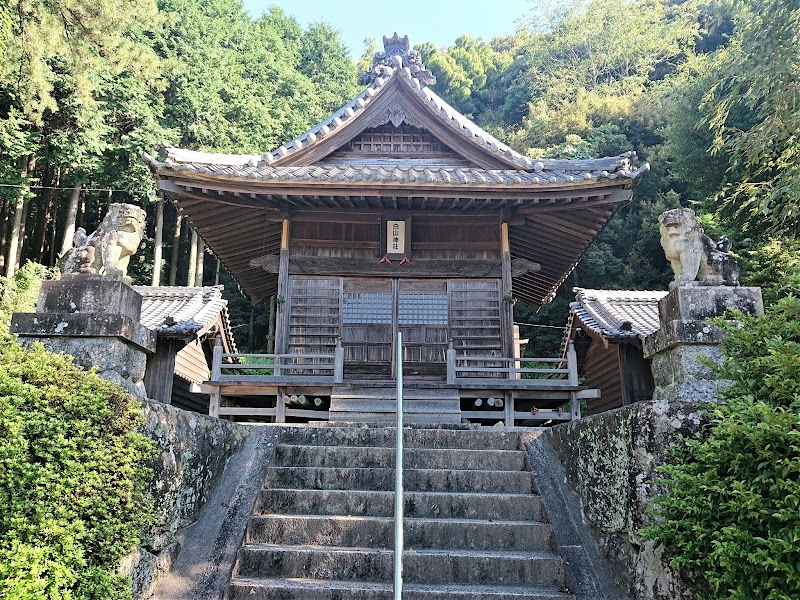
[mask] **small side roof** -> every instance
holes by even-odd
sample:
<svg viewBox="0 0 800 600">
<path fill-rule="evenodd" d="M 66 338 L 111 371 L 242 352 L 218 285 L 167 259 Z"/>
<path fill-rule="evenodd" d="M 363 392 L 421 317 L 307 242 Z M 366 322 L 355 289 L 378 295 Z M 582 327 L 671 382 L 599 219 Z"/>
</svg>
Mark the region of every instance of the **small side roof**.
<svg viewBox="0 0 800 600">
<path fill-rule="evenodd" d="M 577 327 L 606 340 L 642 340 L 648 335 L 656 331 L 660 326 L 658 307 L 659 300 L 667 295 L 668 291 L 612 290 L 602 290 L 579 288 L 573 288 L 576 295 L 576 301 L 570 304 L 570 315 L 564 342 L 565 347 Z"/>
<path fill-rule="evenodd" d="M 142 297 L 142 308 L 140 320 L 142 324 L 156 331 L 159 336 L 192 337 L 199 337 L 211 330 L 218 322 L 223 335 L 223 341 L 229 352 L 237 352 L 231 328 L 227 307 L 228 302 L 222 296 L 223 286 L 189 287 L 177 286 L 133 286 Z"/>
</svg>

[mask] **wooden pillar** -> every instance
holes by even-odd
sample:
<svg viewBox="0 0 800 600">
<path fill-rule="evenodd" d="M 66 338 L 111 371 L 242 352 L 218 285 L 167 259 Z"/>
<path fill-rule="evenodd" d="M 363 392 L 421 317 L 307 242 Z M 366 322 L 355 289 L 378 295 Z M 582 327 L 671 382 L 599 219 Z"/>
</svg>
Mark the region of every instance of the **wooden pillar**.
<svg viewBox="0 0 800 600">
<path fill-rule="evenodd" d="M 177 352 L 185 345 L 175 338 L 158 338 L 155 354 L 148 356 L 144 382 L 148 397 L 164 404 L 171 404 L 172 391 L 175 372 L 175 361 Z"/>
<path fill-rule="evenodd" d="M 197 262 L 198 235 L 195 229 L 191 228 L 190 252 L 188 262 L 187 287 L 194 287 L 195 285 Z"/>
<path fill-rule="evenodd" d="M 210 381 L 212 385 L 209 403 L 209 416 L 214 417 L 219 417 L 219 408 L 221 397 L 220 381 L 223 349 L 221 336 L 216 340 L 213 352 L 212 365 Z"/>
<path fill-rule="evenodd" d="M 176 216 L 175 229 L 173 237 L 170 261 L 169 286 L 176 286 L 177 276 L 179 251 L 181 238 L 183 216 L 179 211 Z"/>
<path fill-rule="evenodd" d="M 160 282 L 162 263 L 163 224 L 164 206 L 164 197 L 160 195 L 156 207 L 156 221 L 154 241 L 154 257 L 152 277 L 152 286 L 159 286 Z"/>
<path fill-rule="evenodd" d="M 278 387 L 276 397 L 276 406 L 275 423 L 285 423 L 286 421 L 285 409 L 286 409 L 285 399 L 286 395 L 286 387 Z"/>
<path fill-rule="evenodd" d="M 287 353 L 288 341 L 289 309 L 290 300 L 289 295 L 289 246 L 290 224 L 288 219 L 283 219 L 282 224 L 281 247 L 279 261 L 278 294 L 275 339 L 275 354 L 283 354 Z"/>
<path fill-rule="evenodd" d="M 513 328 L 514 324 L 513 317 L 512 287 L 511 266 L 511 259 L 508 224 L 504 222 L 501 225 L 501 268 L 502 266 L 501 314 L 502 351 L 504 357 L 513 359 L 515 355 L 513 347 L 514 341 Z"/>
<path fill-rule="evenodd" d="M 505 398 L 504 413 L 505 425 L 508 427 L 513 427 L 515 424 L 514 420 L 515 404 L 515 399 L 513 390 L 505 390 Z"/>
<path fill-rule="evenodd" d="M 270 297 L 269 305 L 268 322 L 267 349 L 267 354 L 271 354 L 275 353 L 275 343 L 276 321 L 277 304 L 275 295 Z"/>
<path fill-rule="evenodd" d="M 447 383 L 451 385 L 455 384 L 457 375 L 456 370 L 456 351 L 455 351 L 452 338 L 448 342 L 448 347 L 446 353 L 446 363 Z"/>
<path fill-rule="evenodd" d="M 198 234 L 197 239 L 196 261 L 195 278 L 194 287 L 203 287 L 204 267 L 205 245 L 201 237 Z"/>
<path fill-rule="evenodd" d="M 334 352 L 334 383 L 343 383 L 344 365 L 344 350 L 342 346 L 342 338 L 338 335 L 336 339 L 336 344 Z"/>
</svg>

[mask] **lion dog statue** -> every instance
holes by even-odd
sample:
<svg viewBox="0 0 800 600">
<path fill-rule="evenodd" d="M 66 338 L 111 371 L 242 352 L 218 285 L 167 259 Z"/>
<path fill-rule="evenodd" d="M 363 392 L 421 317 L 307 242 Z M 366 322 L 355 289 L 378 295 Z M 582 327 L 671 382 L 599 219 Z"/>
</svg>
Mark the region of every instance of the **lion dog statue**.
<svg viewBox="0 0 800 600">
<path fill-rule="evenodd" d="M 705 234 L 698 222 L 693 210 L 686 208 L 679 208 L 666 211 L 659 216 L 661 243 L 667 259 L 670 263 L 675 275 L 674 281 L 670 283 L 670 288 L 687 285 L 724 286 L 739 286 L 739 267 L 737 261 L 730 253 L 730 241 L 725 236 L 715 242 Z"/>
<path fill-rule="evenodd" d="M 61 258 L 61 273 L 73 273 L 91 274 L 120 279 L 126 283 L 131 284 L 131 278 L 126 275 L 131 255 L 135 255 L 144 233 L 146 214 L 144 210 L 134 205 L 122 203 L 111 203 L 107 214 L 96 231 L 88 236 L 84 228 L 78 228 L 74 236 L 73 247 Z"/>
</svg>

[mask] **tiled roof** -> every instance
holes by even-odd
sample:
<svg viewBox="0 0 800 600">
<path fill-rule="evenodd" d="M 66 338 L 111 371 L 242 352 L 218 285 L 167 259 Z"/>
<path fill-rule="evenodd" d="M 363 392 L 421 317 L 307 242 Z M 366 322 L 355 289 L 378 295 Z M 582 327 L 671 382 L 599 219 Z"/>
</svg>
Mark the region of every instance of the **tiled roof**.
<svg viewBox="0 0 800 600">
<path fill-rule="evenodd" d="M 508 166 L 508 170 L 518 170 L 534 172 L 543 180 L 549 178 L 541 172 L 600 173 L 605 170 L 611 173 L 635 173 L 634 177 L 650 168 L 646 164 L 635 170 L 631 163 L 636 157 L 635 153 L 629 152 L 619 156 L 592 160 L 556 160 L 534 159 L 521 155 L 461 114 L 423 83 L 430 80 L 429 71 L 409 68 L 406 56 L 384 57 L 384 64 L 380 65 L 369 85 L 365 90 L 330 116 L 294 139 L 263 155 L 207 153 L 175 148 L 162 142 L 160 149 L 165 158 L 162 164 L 148 156 L 144 157 L 151 165 L 172 167 L 179 164 L 208 165 L 239 167 L 268 167 L 277 161 L 280 165 L 292 154 L 320 143 L 363 111 L 390 81 L 396 80 L 418 96 L 427 111 L 455 132 L 467 143 L 479 146 Z"/>
<path fill-rule="evenodd" d="M 658 308 L 658 301 L 669 292 L 663 291 L 622 291 L 575 288 L 577 301 L 570 304 L 571 316 L 579 321 L 583 327 L 600 336 L 613 339 L 638 338 L 642 339 L 657 330 L 660 326 Z"/>
<path fill-rule="evenodd" d="M 227 310 L 227 300 L 222 298 L 222 286 L 194 287 L 170 286 L 133 286 L 142 297 L 141 323 L 154 330 L 160 335 L 197 335 L 205 332 L 216 321 L 217 315 L 221 316 L 224 332 L 234 352 L 236 351 Z"/>
<path fill-rule="evenodd" d="M 301 167 L 243 166 L 196 162 L 175 163 L 169 160 L 161 162 L 151 157 L 146 157 L 149 163 L 156 168 L 168 168 L 174 172 L 245 181 L 327 183 L 336 182 L 376 184 L 399 183 L 410 185 L 421 185 L 473 186 L 478 185 L 501 186 L 540 187 L 588 184 L 603 180 L 634 179 L 647 169 L 647 164 L 634 170 L 628 160 L 619 160 L 614 170 L 592 169 L 594 161 L 581 161 L 577 164 L 563 164 L 560 169 L 544 169 L 532 172 L 516 170 L 491 170 L 475 168 L 420 166 L 416 167 L 404 166 L 374 165 L 352 166 L 319 164 Z M 601 166 L 609 166 L 610 160 L 606 160 Z M 570 161 L 557 161 L 563 163 Z"/>
</svg>

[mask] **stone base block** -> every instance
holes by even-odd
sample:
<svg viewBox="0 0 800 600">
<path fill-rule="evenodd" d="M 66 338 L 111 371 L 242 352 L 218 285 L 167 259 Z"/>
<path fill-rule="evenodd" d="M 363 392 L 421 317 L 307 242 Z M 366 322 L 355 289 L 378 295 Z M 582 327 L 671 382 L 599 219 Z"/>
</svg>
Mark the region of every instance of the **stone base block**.
<svg viewBox="0 0 800 600">
<path fill-rule="evenodd" d="M 645 358 L 652 358 L 655 354 L 680 344 L 693 344 L 697 345 L 718 344 L 722 337 L 722 331 L 708 324 L 709 319 L 725 315 L 727 311 L 736 309 L 748 314 L 763 314 L 763 304 L 760 287 L 705 286 L 687 285 L 673 289 L 659 301 L 659 315 L 661 328 L 643 340 L 643 351 Z"/>
<path fill-rule="evenodd" d="M 653 400 L 657 403 L 689 402 L 690 403 L 716 401 L 717 393 L 727 386 L 727 381 L 719 379 L 704 361 L 709 361 L 715 365 L 723 359 L 719 345 L 706 345 L 684 344 L 671 347 L 652 356 L 652 372 L 655 385 Z"/>
<path fill-rule="evenodd" d="M 47 336 L 31 336 L 20 334 L 18 340 L 21 345 L 28 346 L 39 340 L 49 352 L 69 354 L 75 358 L 75 363 L 87 369 L 95 367 L 99 376 L 120 385 L 132 394 L 140 398 L 145 398 L 147 394 L 144 384 L 147 355 L 143 349 L 119 337 L 74 337 L 65 335 Z"/>
<path fill-rule="evenodd" d="M 53 313 L 112 314 L 124 316 L 137 323 L 141 315 L 142 297 L 130 286 L 120 280 L 91 275 L 74 274 L 65 276 L 60 280 L 43 282 L 37 306 L 37 313 Z"/>
<path fill-rule="evenodd" d="M 106 313 L 91 314 L 83 313 L 38 313 L 15 313 L 12 317 L 10 331 L 25 337 L 49 338 L 62 336 L 92 338 L 119 338 L 147 352 L 156 352 L 156 333 L 125 315 Z"/>
</svg>

